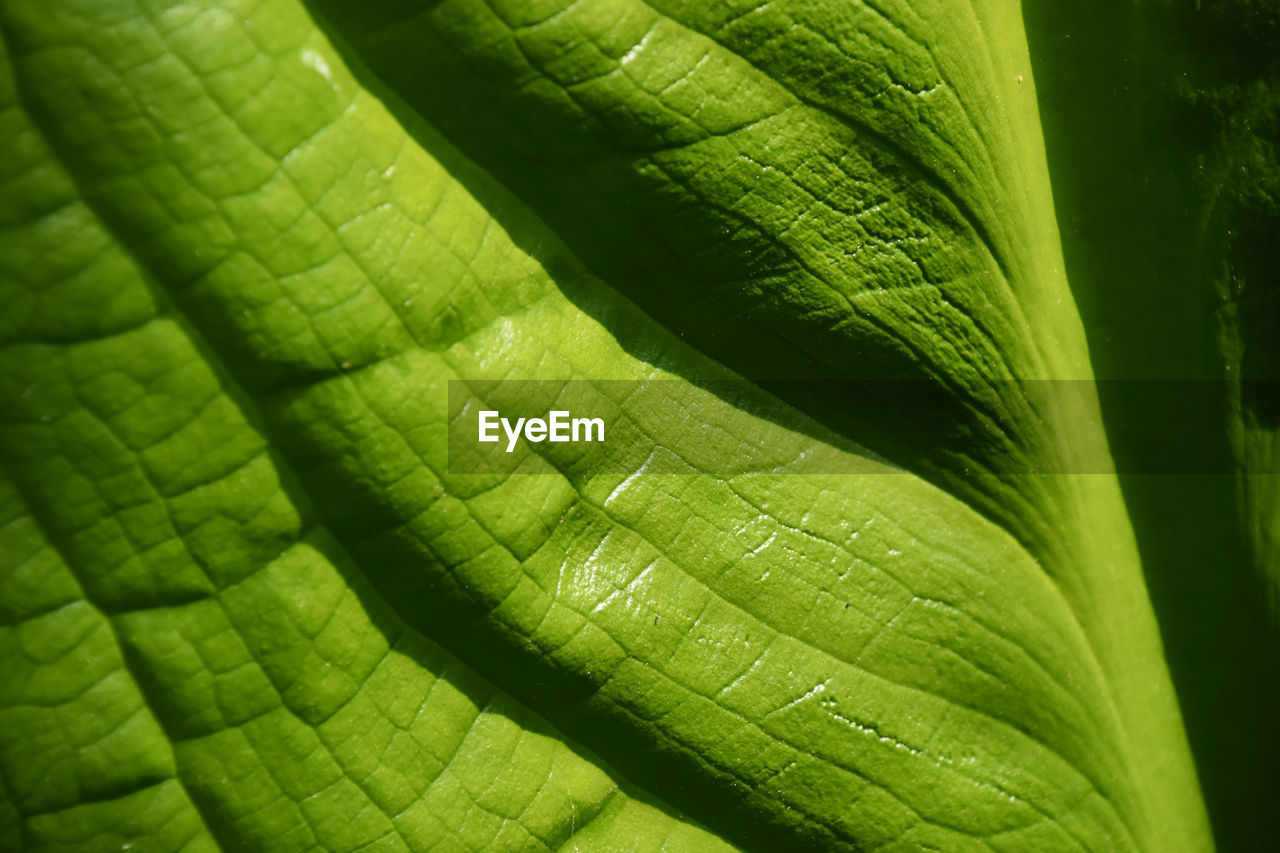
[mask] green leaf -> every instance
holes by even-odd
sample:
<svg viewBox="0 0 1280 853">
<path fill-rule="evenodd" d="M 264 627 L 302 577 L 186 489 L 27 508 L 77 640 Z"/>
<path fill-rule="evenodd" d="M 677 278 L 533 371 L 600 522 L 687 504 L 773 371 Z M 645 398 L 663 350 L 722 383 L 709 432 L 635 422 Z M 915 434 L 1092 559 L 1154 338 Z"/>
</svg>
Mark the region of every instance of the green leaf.
<svg viewBox="0 0 1280 853">
<path fill-rule="evenodd" d="M 1213 842 L 1146 584 L 1131 513 L 1135 491 L 1114 474 L 1086 336 L 1065 271 L 1023 19 L 1012 3 L 702 3 L 655 0 L 196 3 L 2 0 L 0 301 L 0 849 L 667 850 L 1204 850 Z M 500 378 L 592 382 L 621 423 L 678 457 L 687 474 L 589 472 L 542 452 L 541 474 L 464 475 L 449 468 L 449 382 Z M 654 393 L 702 423 L 645 410 Z M 763 457 L 767 473 L 725 471 L 723 461 Z M 1078 393 L 1036 396 L 1044 381 L 1073 381 Z M 834 472 L 888 463 L 892 475 Z M 802 459 L 819 473 L 780 473 Z"/>
<path fill-rule="evenodd" d="M 1273 4 L 1264 2 L 1180 3 L 1148 0 L 1138 3 L 1028 4 L 1028 26 L 1072 285 L 1090 336 L 1092 358 L 1103 383 L 1103 403 L 1122 481 L 1216 834 L 1223 849 L 1257 849 L 1271 834 L 1269 810 L 1280 798 L 1280 742 L 1273 723 L 1280 715 L 1280 509 L 1277 505 L 1277 383 L 1279 378 L 1280 258 L 1273 236 L 1280 227 L 1280 167 L 1275 156 L 1280 138 L 1280 23 Z M 1198 405 L 1176 410 L 1184 429 L 1163 429 L 1164 412 L 1124 392 L 1131 379 L 1158 379 L 1187 393 Z M 1205 469 L 1237 476 L 1146 475 L 1161 457 L 1198 458 Z"/>
</svg>

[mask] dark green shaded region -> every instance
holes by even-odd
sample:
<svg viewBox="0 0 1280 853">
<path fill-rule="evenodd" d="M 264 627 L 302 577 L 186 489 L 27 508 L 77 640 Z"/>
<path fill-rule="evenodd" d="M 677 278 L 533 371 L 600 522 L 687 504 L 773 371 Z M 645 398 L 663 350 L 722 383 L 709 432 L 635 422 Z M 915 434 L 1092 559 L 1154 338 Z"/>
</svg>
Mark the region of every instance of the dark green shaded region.
<svg viewBox="0 0 1280 853">
<path fill-rule="evenodd" d="M 1098 378 L 1264 379 L 1280 377 L 1280 253 L 1276 146 L 1280 120 L 1280 3 L 1243 1 L 1223 3 L 1028 3 L 1025 12 L 1069 277 L 1085 323 Z M 1272 812 L 1280 797 L 1280 739 L 1273 724 L 1280 716 L 1280 622 L 1276 617 L 1276 477 L 1259 474 L 1274 456 L 1277 401 L 1253 383 L 1229 383 L 1220 405 L 1203 407 L 1194 429 L 1169 434 L 1142 402 L 1103 382 L 1101 403 L 1120 470 L 1144 470 L 1153 456 L 1192 454 L 1231 466 L 1239 476 L 1124 476 L 1123 485 L 1218 842 L 1223 850 L 1253 850 L 1273 835 Z"/>
<path fill-rule="evenodd" d="M 364 87 L 383 96 L 406 125 L 427 123 L 536 214 L 594 274 L 692 346 L 832 430 L 933 481 L 1006 529 L 1048 564 L 1070 547 L 1061 542 L 1052 484 L 1010 489 L 997 477 L 1034 470 L 1055 452 L 1061 414 L 1030 408 L 1016 380 L 1058 375 L 1026 330 L 1057 341 L 1056 318 L 1040 316 L 1034 302 L 1052 286 L 1035 267 L 1019 193 L 999 185 L 1019 173 L 997 97 L 975 112 L 965 99 L 986 98 L 999 82 L 989 61 L 975 61 L 965 77 L 948 81 L 943 57 L 959 55 L 942 34 L 967 33 L 977 46 L 984 32 L 956 6 L 928 38 L 868 5 L 830 11 L 832 32 L 821 39 L 802 24 L 804 4 L 699 8 L 683 3 L 529 5 L 451 0 L 408 9 L 390 0 L 353 6 L 314 0 L 308 6 Z M 893 45 L 893 72 L 865 59 Z M 818 56 L 843 63 L 826 78 L 817 73 Z M 551 268 L 555 260 L 536 243 L 523 248 Z M 1079 469 L 1075 460 L 1053 459 L 1051 470 Z M 819 392 L 825 382 L 840 384 L 839 396 Z"/>
</svg>

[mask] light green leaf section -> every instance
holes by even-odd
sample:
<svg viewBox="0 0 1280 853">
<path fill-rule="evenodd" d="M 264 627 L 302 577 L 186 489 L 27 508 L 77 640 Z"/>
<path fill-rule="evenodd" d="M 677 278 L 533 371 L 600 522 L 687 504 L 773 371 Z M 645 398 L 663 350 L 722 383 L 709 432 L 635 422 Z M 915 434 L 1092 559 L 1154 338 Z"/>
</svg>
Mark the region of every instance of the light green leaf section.
<svg viewBox="0 0 1280 853">
<path fill-rule="evenodd" d="M 82 201 L 16 106 L 10 84 L 4 118 L 11 137 L 9 187 L 20 181 L 22 206 L 6 209 L 5 295 L 17 299 L 23 326 L 2 351 L 5 461 L 34 504 L 31 510 L 7 477 L 0 485 L 0 684 L 0 775 L 7 791 L 0 843 L 12 850 L 212 850 L 220 849 L 445 850 L 522 849 L 713 850 L 730 847 L 627 793 L 530 711 L 394 616 L 361 579 L 342 549 L 284 484 L 279 463 L 199 350 L 196 340 Z M 52 251 L 64 240 L 84 254 L 53 270 L 27 261 L 27 252 Z M 70 300 L 85 312 L 43 313 L 50 300 Z"/>
<path fill-rule="evenodd" d="M 7 686 L 0 710 L 6 807 L 0 837 L 6 849 L 74 850 L 96 845 L 101 849 L 119 849 L 134 838 L 148 838 L 157 848 L 198 851 L 217 850 L 176 774 L 172 748 L 125 665 L 110 622 L 91 603 L 31 517 L 8 479 L 0 483 L 0 554 L 0 588 L 4 595 L 0 670 Z"/>
<path fill-rule="evenodd" d="M 757 849 L 1207 850 L 1207 829 L 1114 477 L 1031 478 L 998 487 L 1026 499 L 1011 532 L 919 476 L 705 476 L 715 455 L 769 446 L 778 457 L 860 458 L 868 452 L 795 411 L 767 420 L 685 384 L 672 391 L 712 418 L 715 444 L 689 442 L 689 423 L 643 423 L 657 447 L 681 447 L 690 475 L 582 477 L 560 472 L 549 456 L 541 476 L 469 477 L 446 473 L 447 380 L 497 377 L 642 380 L 731 375 L 586 271 L 548 225 L 567 217 L 519 204 L 388 92 L 373 96 L 294 0 L 204 5 L 5 1 L 0 16 L 12 77 L 5 80 L 0 339 L 0 458 L 6 469 L 0 691 L 0 843 L 9 849 L 98 847 L 136 836 L 152 849 L 713 850 L 730 843 Z M 1077 323 L 1054 259 L 1051 226 L 1020 227 L 1042 213 L 1048 193 L 1031 104 L 1014 111 L 1015 138 L 991 145 L 1022 172 L 963 156 L 977 143 L 926 127 L 912 156 L 954 164 L 955 175 L 933 191 L 882 162 L 891 201 L 921 200 L 933 243 L 972 301 L 989 292 L 975 279 L 1018 287 L 929 334 L 930 313 L 886 297 L 896 353 L 963 387 L 969 401 L 1009 358 L 1041 375 L 1088 375 Z M 711 126 L 731 135 L 739 95 L 780 133 L 812 132 L 811 113 L 761 71 L 709 53 L 710 88 L 745 75 L 755 90 L 731 89 L 684 127 L 627 88 L 593 95 L 623 121 L 675 128 L 670 155 Z M 758 232 L 817 258 L 830 248 L 777 220 L 758 219 Z M 828 116 L 808 142 L 858 148 L 848 128 Z M 841 361 L 861 338 L 853 323 L 818 348 Z M 837 197 L 846 177 L 838 170 L 812 176 L 811 194 Z M 650 9 L 635 39 L 678 26 Z M 689 180 L 728 180 L 689 159 Z M 1027 209 L 1009 224 L 998 215 L 1011 197 Z M 883 117 L 877 133 L 898 134 L 906 115 Z M 780 297 L 773 314 L 814 318 Z M 1005 41 L 1018 27 L 1006 12 L 995 32 Z M 970 91 L 944 109 L 979 109 Z M 973 330 L 999 318 L 1005 330 L 989 337 Z M 795 174 L 799 164 L 777 162 L 763 173 Z M 425 77 L 422 86 L 447 88 L 456 77 Z M 614 8 L 582 0 L 582 15 Z"/>
</svg>

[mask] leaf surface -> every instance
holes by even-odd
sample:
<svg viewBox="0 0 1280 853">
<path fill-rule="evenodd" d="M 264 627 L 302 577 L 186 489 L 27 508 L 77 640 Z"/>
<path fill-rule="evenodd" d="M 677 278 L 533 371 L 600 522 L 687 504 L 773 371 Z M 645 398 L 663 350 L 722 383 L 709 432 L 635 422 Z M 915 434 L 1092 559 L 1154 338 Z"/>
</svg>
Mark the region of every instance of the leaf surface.
<svg viewBox="0 0 1280 853">
<path fill-rule="evenodd" d="M 1107 452 L 1096 402 L 1029 404 L 1022 381 L 1091 378 L 1084 337 L 1064 276 L 1021 20 L 1003 4 L 770 4 L 762 8 L 631 2 L 362 4 L 70 4 L 0 3 L 6 53 L 1 363 L 4 617 L 0 840 L 12 849 L 99 847 L 143 837 L 155 849 L 752 849 L 1207 850 L 1209 832 L 1115 475 L 993 476 Z M 655 448 L 679 448 L 686 475 L 584 475 L 545 453 L 537 476 L 449 473 L 447 382 L 491 378 L 640 382 L 704 417 L 716 440 L 690 441 L 687 422 L 647 419 L 618 397 L 612 423 L 636 419 Z M 944 419 L 895 405 L 870 408 L 788 390 L 790 378 L 908 378 L 944 389 Z M 784 463 L 811 454 L 839 463 L 888 458 L 897 475 L 716 474 L 717 458 L 750 458 L 763 446 Z M 749 378 L 748 401 L 724 400 L 692 380 Z M 989 477 L 949 478 L 955 459 Z"/>
</svg>

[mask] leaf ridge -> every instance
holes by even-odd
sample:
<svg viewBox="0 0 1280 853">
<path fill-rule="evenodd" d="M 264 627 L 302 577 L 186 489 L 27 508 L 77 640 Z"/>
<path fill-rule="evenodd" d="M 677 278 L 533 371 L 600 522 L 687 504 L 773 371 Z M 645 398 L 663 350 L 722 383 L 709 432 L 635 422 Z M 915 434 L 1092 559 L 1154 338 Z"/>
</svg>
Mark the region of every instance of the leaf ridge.
<svg viewBox="0 0 1280 853">
<path fill-rule="evenodd" d="M 24 492 L 24 487 L 18 478 L 13 477 L 4 464 L 0 462 L 0 473 L 19 494 L 28 516 L 41 534 L 44 544 L 74 576 L 82 602 L 95 613 L 107 629 L 119 656 L 120 664 L 131 680 L 146 712 L 168 734 L 166 725 L 162 717 L 158 715 L 152 698 L 133 670 L 114 622 L 91 597 L 75 564 L 59 546 L 54 538 L 48 535 L 46 522 L 42 519 L 39 509 Z M 176 783 L 210 838 L 220 850 L 231 850 L 224 839 L 220 839 L 211 817 L 190 793 L 177 770 L 177 762 L 170 745 L 168 754 L 170 767 L 176 772 L 169 778 Z M 22 823 L 24 835 L 28 831 L 25 818 Z M 4 33 L 0 28 L 0 41 Z M 76 602 L 68 602 L 68 606 Z"/>
</svg>

